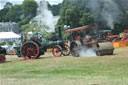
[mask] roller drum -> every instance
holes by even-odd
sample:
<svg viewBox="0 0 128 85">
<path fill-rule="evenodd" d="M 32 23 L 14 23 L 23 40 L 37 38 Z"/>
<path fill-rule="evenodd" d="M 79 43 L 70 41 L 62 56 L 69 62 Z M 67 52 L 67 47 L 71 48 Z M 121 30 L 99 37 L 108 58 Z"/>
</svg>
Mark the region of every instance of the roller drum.
<svg viewBox="0 0 128 85">
<path fill-rule="evenodd" d="M 112 44 L 112 42 L 101 42 L 103 43 L 98 43 L 99 47 L 98 46 L 97 54 L 98 56 L 105 55 L 113 55 L 114 48 Z"/>
</svg>

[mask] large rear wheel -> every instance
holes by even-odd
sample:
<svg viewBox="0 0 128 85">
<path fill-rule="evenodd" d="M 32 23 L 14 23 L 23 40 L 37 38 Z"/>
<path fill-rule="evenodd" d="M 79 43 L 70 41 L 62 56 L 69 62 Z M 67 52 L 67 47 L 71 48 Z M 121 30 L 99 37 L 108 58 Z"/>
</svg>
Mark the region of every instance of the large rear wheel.
<svg viewBox="0 0 128 85">
<path fill-rule="evenodd" d="M 79 57 L 80 47 L 81 49 L 81 43 L 78 41 L 74 41 L 76 42 L 73 42 L 70 44 L 70 48 L 72 56 L 77 57 Z"/>
<path fill-rule="evenodd" d="M 35 59 L 39 57 L 39 46 L 34 42 L 31 41 L 24 43 L 21 48 L 21 52 L 20 50 L 22 57 L 23 55 L 24 59 Z"/>
</svg>

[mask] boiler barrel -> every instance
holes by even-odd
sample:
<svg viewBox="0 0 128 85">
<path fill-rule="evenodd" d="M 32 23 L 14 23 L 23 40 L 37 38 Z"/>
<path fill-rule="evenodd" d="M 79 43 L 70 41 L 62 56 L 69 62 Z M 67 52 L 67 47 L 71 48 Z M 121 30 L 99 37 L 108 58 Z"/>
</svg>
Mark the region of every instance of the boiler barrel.
<svg viewBox="0 0 128 85">
<path fill-rule="evenodd" d="M 51 48 L 57 45 L 59 45 L 63 44 L 63 41 L 61 40 L 53 41 L 46 40 L 42 41 L 42 44 L 41 44 L 43 48 Z"/>
</svg>

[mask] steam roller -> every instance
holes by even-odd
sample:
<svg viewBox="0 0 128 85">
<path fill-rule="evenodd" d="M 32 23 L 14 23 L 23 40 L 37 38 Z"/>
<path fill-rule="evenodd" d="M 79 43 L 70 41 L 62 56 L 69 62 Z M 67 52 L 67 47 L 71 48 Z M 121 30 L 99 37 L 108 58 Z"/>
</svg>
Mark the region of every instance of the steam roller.
<svg viewBox="0 0 128 85">
<path fill-rule="evenodd" d="M 112 46 L 112 42 L 106 41 L 108 42 L 101 42 L 99 43 L 95 42 L 89 43 L 82 45 L 83 44 L 79 41 L 73 41 L 72 43 L 71 41 L 70 48 L 72 56 L 77 57 L 79 57 L 80 54 L 79 54 L 81 50 L 85 47 L 86 49 L 90 49 L 90 48 L 95 52 L 97 56 L 109 55 L 113 55 L 114 49 L 113 44 Z M 86 53 L 86 50 L 85 51 Z"/>
<path fill-rule="evenodd" d="M 72 29 L 66 30 L 65 33 L 71 33 L 70 42 L 70 49 L 72 56 L 78 57 L 81 49 L 83 49 L 83 47 L 88 48 L 86 49 L 90 49 L 90 48 L 96 52 L 97 56 L 108 55 L 113 55 L 114 49 L 112 42 L 102 35 L 101 34 L 103 33 L 100 33 L 98 27 L 94 25 L 87 25 L 89 26 L 85 26 Z"/>
</svg>

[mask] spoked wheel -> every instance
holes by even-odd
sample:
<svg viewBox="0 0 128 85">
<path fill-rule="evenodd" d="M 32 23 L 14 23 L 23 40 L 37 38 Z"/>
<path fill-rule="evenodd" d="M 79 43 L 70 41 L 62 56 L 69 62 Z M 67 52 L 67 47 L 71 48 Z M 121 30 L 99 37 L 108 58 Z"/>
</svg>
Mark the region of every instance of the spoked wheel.
<svg viewBox="0 0 128 85">
<path fill-rule="evenodd" d="M 72 43 L 70 48 L 71 50 L 71 52 L 72 56 L 77 57 L 79 57 L 79 51 L 78 53 L 79 50 L 78 45 L 76 43 Z"/>
<path fill-rule="evenodd" d="M 66 56 L 70 55 L 70 49 L 68 45 L 66 44 L 65 43 L 62 49 L 62 53 L 65 57 Z"/>
<path fill-rule="evenodd" d="M 0 54 L 0 63 L 4 63 L 6 61 L 6 57 L 2 54 Z"/>
<path fill-rule="evenodd" d="M 61 57 L 62 53 L 62 51 L 61 47 L 57 45 L 58 46 L 53 47 L 52 52 L 53 56 L 57 57 Z"/>
<path fill-rule="evenodd" d="M 21 54 L 24 58 L 25 59 L 34 59 L 38 58 L 39 54 L 39 46 L 34 42 L 31 41 L 29 42 L 24 43 L 22 47 L 21 48 Z"/>
</svg>

